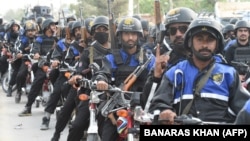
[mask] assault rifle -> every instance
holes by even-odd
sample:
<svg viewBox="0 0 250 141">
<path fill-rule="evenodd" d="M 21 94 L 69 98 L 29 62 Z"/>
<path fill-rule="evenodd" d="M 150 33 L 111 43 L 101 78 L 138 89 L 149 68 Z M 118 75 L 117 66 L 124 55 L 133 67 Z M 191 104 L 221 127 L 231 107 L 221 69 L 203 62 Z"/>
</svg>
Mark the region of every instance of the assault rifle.
<svg viewBox="0 0 250 141">
<path fill-rule="evenodd" d="M 127 91 L 129 90 L 134 83 L 145 68 L 147 67 L 151 60 L 151 58 L 148 58 L 148 59 L 144 64 L 137 67 L 125 80 L 122 87 L 122 90 Z"/>
<path fill-rule="evenodd" d="M 162 24 L 161 16 L 160 1 L 161 0 L 155 0 L 154 3 L 154 13 L 155 17 L 156 33 L 156 43 L 162 44 L 161 43 L 163 42 L 164 36 L 165 28 L 164 24 Z"/>
<path fill-rule="evenodd" d="M 82 25 L 84 25 L 84 21 L 82 11 L 83 11 L 83 7 L 81 7 L 79 8 L 80 16 L 80 20 Z"/>
<path fill-rule="evenodd" d="M 63 10 L 62 9 L 62 14 L 64 21 L 65 35 L 66 33 L 65 39 L 71 39 L 70 29 L 68 25 L 65 26 L 66 23 L 67 25 L 65 15 Z"/>
<path fill-rule="evenodd" d="M 103 107 L 101 110 L 102 115 L 105 117 L 107 117 L 109 113 L 111 113 L 116 110 L 113 109 L 118 105 L 121 107 L 123 107 L 128 104 L 126 103 L 129 101 L 124 101 L 124 95 L 118 92 L 115 92 Z M 121 85 L 120 87 L 122 91 L 128 91 L 135 82 L 139 76 L 143 71 L 147 67 L 151 60 L 151 56 L 144 64 L 137 67 L 125 80 Z"/>
<path fill-rule="evenodd" d="M 88 42 L 87 44 L 87 38 L 86 40 L 87 36 L 87 33 L 86 28 L 87 27 L 83 26 L 81 28 L 81 39 L 87 46 Z"/>
<path fill-rule="evenodd" d="M 83 11 L 83 7 L 81 7 L 79 8 L 80 12 L 80 18 L 82 27 L 81 28 L 81 40 L 84 41 L 85 44 L 87 45 L 88 44 L 86 39 L 87 37 L 87 32 L 84 22 L 82 11 Z"/>
<path fill-rule="evenodd" d="M 111 49 L 112 49 L 116 48 L 116 44 L 115 35 L 114 36 L 115 32 L 115 29 L 113 13 L 111 12 L 111 8 L 110 4 L 111 6 L 111 1 L 115 1 L 113 0 L 107 0 L 108 4 L 108 10 L 109 24 L 109 35 L 110 33 L 109 38 L 110 36 Z"/>
</svg>

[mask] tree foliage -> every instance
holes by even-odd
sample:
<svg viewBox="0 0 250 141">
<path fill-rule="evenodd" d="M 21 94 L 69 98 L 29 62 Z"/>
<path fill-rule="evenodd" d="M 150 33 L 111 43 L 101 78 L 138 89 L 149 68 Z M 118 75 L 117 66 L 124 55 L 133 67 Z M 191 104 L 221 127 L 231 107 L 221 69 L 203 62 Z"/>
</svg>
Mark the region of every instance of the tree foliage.
<svg viewBox="0 0 250 141">
<path fill-rule="evenodd" d="M 108 0 L 78 0 L 78 3 L 80 4 L 74 5 L 70 5 L 71 10 L 72 9 L 75 9 L 77 17 L 78 16 L 80 16 L 80 10 L 78 9 L 82 8 L 83 10 L 82 16 L 85 17 L 87 17 L 95 15 L 104 15 L 108 16 Z M 121 15 L 125 15 L 127 14 L 128 4 L 127 0 L 114 0 L 112 3 L 112 0 L 109 1 L 111 1 L 110 4 L 111 11 L 114 15 L 114 17 L 118 17 Z"/>
<path fill-rule="evenodd" d="M 192 9 L 198 13 L 203 12 L 213 12 L 214 8 L 214 3 L 215 5 L 216 0 L 160 0 L 161 4 L 161 10 L 163 14 L 168 12 L 171 9 L 177 7 L 188 7 Z M 84 9 L 83 16 L 83 17 L 87 17 L 93 15 L 108 15 L 107 4 L 107 0 L 78 0 L 79 4 L 70 6 L 71 9 L 75 9 L 77 17 L 78 16 L 80 16 L 79 8 L 81 7 Z M 147 13 L 148 14 L 153 15 L 154 11 L 154 0 L 134 0 L 134 14 L 143 14 Z M 123 16 L 128 14 L 128 0 L 109 0 L 114 2 L 111 3 L 111 9 L 114 14 L 115 17 Z M 225 0 L 220 0 L 223 1 Z"/>
<path fill-rule="evenodd" d="M 16 20 L 20 21 L 24 14 L 24 10 L 23 9 L 19 9 L 15 10 L 9 9 L 11 10 L 7 11 L 3 17 L 6 21 L 10 21 L 12 19 L 16 19 Z"/>
<path fill-rule="evenodd" d="M 111 1 L 111 10 L 114 15 L 115 18 L 123 16 L 128 15 L 128 0 L 78 0 L 76 4 L 70 4 L 69 7 L 70 10 L 75 12 L 76 16 L 80 18 L 80 7 L 82 10 L 82 18 L 86 18 L 91 16 L 104 15 L 108 16 L 108 1 Z M 214 6 L 216 2 L 217 1 L 226 1 L 228 0 L 160 0 L 161 6 L 161 10 L 162 14 L 168 13 L 167 12 L 171 9 L 177 7 L 188 7 L 192 9 L 198 13 L 205 12 L 214 12 Z M 152 15 L 154 14 L 154 0 L 134 0 L 134 14 L 144 14 L 146 13 Z M 9 10 L 4 16 L 7 20 L 11 19 L 15 19 L 20 20 L 22 16 L 23 18 L 24 12 L 21 8 L 15 11 Z M 248 0 L 240 0 L 243 1 L 250 1 Z"/>
</svg>

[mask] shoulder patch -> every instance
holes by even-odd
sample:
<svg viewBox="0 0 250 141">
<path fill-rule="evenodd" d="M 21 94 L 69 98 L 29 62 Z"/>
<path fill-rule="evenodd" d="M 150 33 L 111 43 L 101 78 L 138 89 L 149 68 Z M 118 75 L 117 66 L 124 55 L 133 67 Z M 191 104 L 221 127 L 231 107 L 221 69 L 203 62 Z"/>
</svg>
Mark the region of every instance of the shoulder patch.
<svg viewBox="0 0 250 141">
<path fill-rule="evenodd" d="M 224 79 L 224 74 L 222 73 L 216 73 L 218 74 L 213 74 L 212 77 L 213 82 L 218 85 L 220 85 Z"/>
</svg>

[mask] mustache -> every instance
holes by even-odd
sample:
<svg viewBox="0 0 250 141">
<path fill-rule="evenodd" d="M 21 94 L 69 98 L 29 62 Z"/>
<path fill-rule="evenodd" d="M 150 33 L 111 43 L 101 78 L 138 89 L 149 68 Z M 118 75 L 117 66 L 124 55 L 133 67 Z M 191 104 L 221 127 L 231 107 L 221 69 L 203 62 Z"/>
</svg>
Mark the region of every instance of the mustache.
<svg viewBox="0 0 250 141">
<path fill-rule="evenodd" d="M 178 44 L 180 42 L 184 42 L 184 39 L 181 37 L 176 37 L 176 38 L 173 43 Z"/>
<path fill-rule="evenodd" d="M 204 52 L 202 51 L 207 52 L 213 53 L 212 52 L 212 51 L 206 48 L 202 48 L 204 49 L 200 49 L 199 52 Z"/>
</svg>

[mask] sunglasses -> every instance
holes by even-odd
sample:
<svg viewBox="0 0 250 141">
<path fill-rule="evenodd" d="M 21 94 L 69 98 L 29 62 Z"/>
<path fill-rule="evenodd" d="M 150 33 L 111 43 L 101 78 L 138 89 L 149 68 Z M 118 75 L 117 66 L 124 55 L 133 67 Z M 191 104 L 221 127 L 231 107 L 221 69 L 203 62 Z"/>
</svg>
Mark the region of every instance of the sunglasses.
<svg viewBox="0 0 250 141">
<path fill-rule="evenodd" d="M 177 29 L 183 34 L 187 31 L 188 27 L 189 26 L 179 26 L 177 27 L 170 27 L 169 30 L 170 35 L 175 35 L 177 33 Z"/>
</svg>

